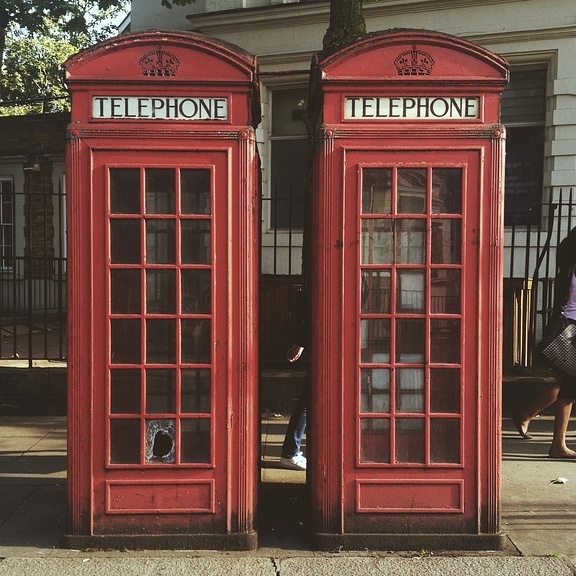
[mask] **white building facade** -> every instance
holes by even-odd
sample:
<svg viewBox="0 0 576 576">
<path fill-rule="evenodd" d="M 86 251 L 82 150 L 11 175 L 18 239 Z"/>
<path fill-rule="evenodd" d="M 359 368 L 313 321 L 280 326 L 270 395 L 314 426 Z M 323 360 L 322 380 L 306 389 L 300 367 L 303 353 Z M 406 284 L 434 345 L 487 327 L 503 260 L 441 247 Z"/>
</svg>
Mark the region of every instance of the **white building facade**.
<svg viewBox="0 0 576 576">
<path fill-rule="evenodd" d="M 510 63 L 511 79 L 503 98 L 502 119 L 507 131 L 506 191 L 505 206 L 505 278 L 526 278 L 528 269 L 534 271 L 549 234 L 552 248 L 576 222 L 572 204 L 559 209 L 555 204 L 561 199 L 565 202 L 576 182 L 576 5 L 573 0 L 364 0 L 364 14 L 368 32 L 399 28 L 428 29 L 464 38 L 504 57 Z M 293 231 L 301 229 L 308 149 L 305 120 L 309 69 L 312 55 L 322 49 L 322 41 L 329 22 L 330 2 L 325 0 L 197 0 L 189 6 L 165 10 L 158 0 L 132 0 L 131 30 L 158 29 L 195 30 L 230 42 L 258 56 L 262 89 L 263 120 L 259 128 L 259 144 L 262 163 L 263 205 L 262 274 L 300 274 L 302 235 Z M 522 246 L 531 245 L 526 255 L 513 257 L 510 246 Z M 548 215 L 556 214 L 554 228 L 548 229 Z M 547 260 L 552 271 L 554 254 L 552 249 Z"/>
</svg>

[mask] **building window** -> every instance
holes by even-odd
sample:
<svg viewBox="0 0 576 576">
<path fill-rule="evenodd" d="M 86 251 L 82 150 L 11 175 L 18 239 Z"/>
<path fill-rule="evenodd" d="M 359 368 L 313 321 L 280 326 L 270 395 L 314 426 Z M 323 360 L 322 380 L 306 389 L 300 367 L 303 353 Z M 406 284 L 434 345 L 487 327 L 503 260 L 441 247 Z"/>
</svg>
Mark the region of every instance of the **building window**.
<svg viewBox="0 0 576 576">
<path fill-rule="evenodd" d="M 540 220 L 543 184 L 547 69 L 542 69 L 511 71 L 511 79 L 504 91 L 502 99 L 502 120 L 507 132 L 506 152 L 505 201 L 505 225 L 525 225 L 536 224 Z"/>
<path fill-rule="evenodd" d="M 270 223 L 271 229 L 287 230 L 304 229 L 304 203 L 308 166 L 309 146 L 306 126 L 307 90 L 303 89 L 279 90 L 273 92 L 272 101 L 271 164 L 271 192 Z"/>
<path fill-rule="evenodd" d="M 0 178 L 0 270 L 8 271 L 12 270 L 14 264 L 13 260 L 14 254 L 14 184 L 12 178 Z"/>
</svg>

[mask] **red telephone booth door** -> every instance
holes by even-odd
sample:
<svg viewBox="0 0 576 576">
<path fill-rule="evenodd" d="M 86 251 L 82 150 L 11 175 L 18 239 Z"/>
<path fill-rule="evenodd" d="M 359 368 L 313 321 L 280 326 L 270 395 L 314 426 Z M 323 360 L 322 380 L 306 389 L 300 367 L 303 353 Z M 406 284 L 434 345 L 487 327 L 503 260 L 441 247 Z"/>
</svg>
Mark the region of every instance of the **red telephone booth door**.
<svg viewBox="0 0 576 576">
<path fill-rule="evenodd" d="M 105 333 L 95 339 L 94 356 L 104 360 L 95 368 L 94 381 L 101 383 L 93 392 L 93 438 L 98 439 L 93 445 L 93 529 L 95 534 L 132 533 L 138 530 L 150 533 L 177 533 L 189 525 L 195 533 L 227 533 L 228 474 L 228 430 L 229 390 L 227 384 L 228 283 L 227 248 L 228 242 L 228 150 L 163 154 L 157 150 L 126 153 L 93 150 L 93 237 L 101 242 L 94 250 L 94 310 L 98 318 L 93 324 Z"/>
<path fill-rule="evenodd" d="M 452 142 L 452 150 L 413 147 L 409 150 L 345 151 L 344 269 L 357 271 L 344 276 L 344 301 L 355 304 L 344 308 L 344 333 L 354 334 L 355 354 L 343 354 L 343 430 L 355 430 L 355 434 L 343 434 L 343 524 L 345 533 L 437 533 L 441 532 L 476 533 L 478 524 L 478 405 L 479 383 L 477 335 L 479 324 L 478 296 L 480 206 L 478 200 L 482 176 L 482 143 L 457 150 Z"/>
</svg>

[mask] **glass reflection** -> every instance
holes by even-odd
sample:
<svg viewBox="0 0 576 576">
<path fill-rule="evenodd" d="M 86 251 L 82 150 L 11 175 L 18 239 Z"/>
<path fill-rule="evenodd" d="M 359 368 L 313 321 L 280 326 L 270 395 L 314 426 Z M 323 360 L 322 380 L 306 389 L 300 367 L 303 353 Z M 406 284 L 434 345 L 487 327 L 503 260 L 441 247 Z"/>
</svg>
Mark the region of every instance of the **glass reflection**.
<svg viewBox="0 0 576 576">
<path fill-rule="evenodd" d="M 398 270 L 397 293 L 397 305 L 399 309 L 404 312 L 424 312 L 425 306 L 425 270 Z"/>
<path fill-rule="evenodd" d="M 210 169 L 183 169 L 181 172 L 181 210 L 183 214 L 210 214 L 211 209 L 210 194 Z"/>
<path fill-rule="evenodd" d="M 391 220 L 377 219 L 366 219 L 362 221 L 361 244 L 361 264 L 391 264 L 393 257 L 393 228 Z"/>
<path fill-rule="evenodd" d="M 176 274 L 175 270 L 167 269 L 148 269 L 146 272 L 146 309 L 148 313 L 175 313 L 176 309 Z"/>
<path fill-rule="evenodd" d="M 435 418 L 430 421 L 430 461 L 433 463 L 460 463 L 460 419 L 437 419 Z"/>
<path fill-rule="evenodd" d="M 141 375 L 140 370 L 128 369 L 130 370 L 112 370 L 110 373 L 110 410 L 112 414 L 138 414 L 141 410 L 141 396 L 140 392 L 141 380 Z"/>
<path fill-rule="evenodd" d="M 141 209 L 140 202 L 140 168 L 110 168 L 110 210 L 112 214 L 140 214 Z"/>
<path fill-rule="evenodd" d="M 361 370 L 361 412 L 366 413 L 377 413 L 379 412 L 386 413 L 390 412 L 390 369 L 386 368 L 365 368 Z"/>
<path fill-rule="evenodd" d="M 182 312 L 187 313 L 208 314 L 211 310 L 211 271 L 207 269 L 189 269 L 181 271 Z"/>
<path fill-rule="evenodd" d="M 432 213 L 457 214 L 461 214 L 462 210 L 462 168 L 433 168 L 432 173 Z"/>
<path fill-rule="evenodd" d="M 207 419 L 183 419 L 181 422 L 181 454 L 180 459 L 182 463 L 209 463 L 211 459 L 210 421 Z"/>
<path fill-rule="evenodd" d="M 389 168 L 364 168 L 362 171 L 362 214 L 387 214 L 391 213 L 391 200 L 392 170 Z"/>
<path fill-rule="evenodd" d="M 135 219 L 112 219 L 110 222 L 110 258 L 112 264 L 132 264 L 141 262 L 140 225 L 140 221 Z"/>
<path fill-rule="evenodd" d="M 432 269 L 431 274 L 432 278 L 431 287 L 431 300 L 430 305 L 432 314 L 460 314 L 461 310 L 461 271 L 453 269 Z"/>
<path fill-rule="evenodd" d="M 360 441 L 360 461 L 366 463 L 390 463 L 390 420 L 382 418 L 364 418 L 361 420 Z"/>
<path fill-rule="evenodd" d="M 110 343 L 111 363 L 116 364 L 141 364 L 141 328 L 139 319 L 112 319 L 110 322 Z"/>
<path fill-rule="evenodd" d="M 110 462 L 113 464 L 139 464 L 141 459 L 141 443 L 140 420 L 136 419 L 115 419 L 110 421 Z"/>
<path fill-rule="evenodd" d="M 400 219 L 395 221 L 396 230 L 395 239 L 395 263 L 400 264 L 424 264 L 426 253 L 426 220 L 420 219 Z"/>
<path fill-rule="evenodd" d="M 365 319 L 361 321 L 361 361 L 367 363 L 390 362 L 390 319 Z"/>
<path fill-rule="evenodd" d="M 146 223 L 146 262 L 153 264 L 175 264 L 175 222 L 172 220 L 148 220 Z"/>
<path fill-rule="evenodd" d="M 432 224 L 431 262 L 434 264 L 461 264 L 461 259 L 462 240 L 461 233 L 461 221 L 458 219 L 433 219 Z"/>
<path fill-rule="evenodd" d="M 431 339 L 431 343 L 430 347 L 431 351 L 431 361 L 435 363 L 460 363 L 460 319 L 434 319 L 430 321 Z"/>
<path fill-rule="evenodd" d="M 211 359 L 211 325 L 210 320 L 198 319 L 185 319 L 181 321 L 182 355 L 182 362 L 189 363 L 210 363 Z"/>
<path fill-rule="evenodd" d="M 171 319 L 146 319 L 146 362 L 151 363 L 172 364 L 176 362 L 176 321 Z"/>
<path fill-rule="evenodd" d="M 399 463 L 425 463 L 425 448 L 424 425 L 424 420 L 420 418 L 397 418 L 395 422 L 395 432 L 396 446 L 395 461 Z"/>
<path fill-rule="evenodd" d="M 185 413 L 210 413 L 211 409 L 211 371 L 208 369 L 188 369 L 181 372 L 181 410 Z"/>
<path fill-rule="evenodd" d="M 442 368 L 436 369 L 434 368 L 430 370 L 430 410 L 435 413 L 451 413 L 455 414 L 460 413 L 461 394 L 460 373 L 459 369 Z"/>
<path fill-rule="evenodd" d="M 198 264 L 208 264 L 211 260 L 211 253 L 210 222 L 205 220 L 183 220 L 181 223 L 181 257 L 183 263 Z"/>
<path fill-rule="evenodd" d="M 425 375 L 424 370 L 419 368 L 398 368 L 395 373 L 396 409 L 399 412 L 412 413 L 424 413 Z"/>
<path fill-rule="evenodd" d="M 145 170 L 146 202 L 146 213 L 151 214 L 175 214 L 175 170 L 166 168 L 149 168 Z"/>
<path fill-rule="evenodd" d="M 399 168 L 397 171 L 397 192 L 398 214 L 424 214 L 426 210 L 427 174 L 427 169 L 415 168 Z"/>
<path fill-rule="evenodd" d="M 146 371 L 146 413 L 174 413 L 176 409 L 176 376 L 174 370 L 168 370 L 150 369 Z"/>
<path fill-rule="evenodd" d="M 111 294 L 110 298 L 111 314 L 141 314 L 141 293 L 140 270 L 136 269 L 114 269 L 110 271 L 110 284 Z"/>
<path fill-rule="evenodd" d="M 408 363 L 421 363 L 424 361 L 425 347 L 425 320 L 422 318 L 411 319 L 396 319 L 396 361 Z"/>
<path fill-rule="evenodd" d="M 363 270 L 361 277 L 361 311 L 364 313 L 390 313 L 390 282 L 391 274 L 389 270 Z"/>
</svg>

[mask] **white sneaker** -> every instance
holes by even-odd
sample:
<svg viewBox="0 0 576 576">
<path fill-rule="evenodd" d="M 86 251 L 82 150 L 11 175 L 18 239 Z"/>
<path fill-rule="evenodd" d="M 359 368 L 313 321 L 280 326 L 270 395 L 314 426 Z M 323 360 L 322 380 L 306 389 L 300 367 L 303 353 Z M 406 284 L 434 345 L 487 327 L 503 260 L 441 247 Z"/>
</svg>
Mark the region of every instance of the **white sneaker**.
<svg viewBox="0 0 576 576">
<path fill-rule="evenodd" d="M 307 460 L 303 454 L 304 453 L 300 452 L 294 456 L 290 458 L 280 457 L 280 464 L 283 468 L 297 470 L 306 470 Z"/>
</svg>

